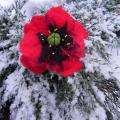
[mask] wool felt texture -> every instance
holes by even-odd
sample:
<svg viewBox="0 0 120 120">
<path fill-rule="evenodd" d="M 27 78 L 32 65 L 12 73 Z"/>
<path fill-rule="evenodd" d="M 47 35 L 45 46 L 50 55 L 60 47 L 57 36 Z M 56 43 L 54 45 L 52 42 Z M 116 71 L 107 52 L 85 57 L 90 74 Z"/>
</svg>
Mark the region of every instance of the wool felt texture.
<svg viewBox="0 0 120 120">
<path fill-rule="evenodd" d="M 85 51 L 84 53 L 85 45 L 84 40 L 88 37 L 88 33 L 87 31 L 81 23 L 75 19 L 67 12 L 60 6 L 56 7 L 53 7 L 47 11 L 44 15 L 37 16 L 33 16 L 30 22 L 24 25 L 24 35 L 20 42 L 19 46 L 21 54 L 20 59 L 21 63 L 29 70 L 35 74 L 41 74 L 47 71 L 54 71 L 54 72 L 63 76 L 66 77 L 72 74 L 77 71 L 81 70 L 85 67 L 83 62 L 79 59 L 85 57 Z"/>
</svg>

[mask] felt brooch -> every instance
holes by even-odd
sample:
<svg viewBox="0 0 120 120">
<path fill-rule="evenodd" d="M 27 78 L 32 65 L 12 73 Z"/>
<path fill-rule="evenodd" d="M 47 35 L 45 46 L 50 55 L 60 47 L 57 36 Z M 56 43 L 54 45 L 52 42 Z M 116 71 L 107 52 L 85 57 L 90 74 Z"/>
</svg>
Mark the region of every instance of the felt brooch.
<svg viewBox="0 0 120 120">
<path fill-rule="evenodd" d="M 85 52 L 84 51 L 85 46 L 84 39 L 88 37 L 88 33 L 87 31 L 80 22 L 71 17 L 61 6 L 57 6 L 59 7 L 53 7 L 47 11 L 44 15 L 37 16 L 33 16 L 30 22 L 24 25 L 24 35 L 21 41 L 20 42 L 20 49 L 21 55 L 20 60 L 23 65 L 32 72 L 36 74 L 41 74 L 47 71 L 53 71 L 56 73 L 66 77 L 67 76 L 72 74 L 75 72 L 80 70 L 84 68 L 84 63 L 79 59 L 84 57 L 85 56 Z"/>
</svg>

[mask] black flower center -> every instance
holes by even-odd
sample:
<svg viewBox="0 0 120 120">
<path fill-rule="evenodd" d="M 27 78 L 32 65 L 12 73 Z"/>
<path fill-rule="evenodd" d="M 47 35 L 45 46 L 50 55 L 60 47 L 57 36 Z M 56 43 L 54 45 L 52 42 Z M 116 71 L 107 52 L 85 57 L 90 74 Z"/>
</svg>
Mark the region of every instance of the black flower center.
<svg viewBox="0 0 120 120">
<path fill-rule="evenodd" d="M 66 23 L 62 28 L 59 29 L 55 27 L 51 24 L 48 25 L 50 32 L 49 30 L 50 34 L 47 36 L 42 33 L 37 33 L 37 35 L 41 42 L 42 46 L 42 52 L 40 56 L 39 61 L 41 63 L 46 61 L 51 65 L 53 65 L 57 63 L 61 68 L 62 66 L 62 61 L 67 59 L 70 55 L 66 52 L 67 53 L 63 52 L 63 50 L 68 51 L 72 50 L 70 49 L 73 48 L 73 40 L 71 36 L 67 35 L 67 27 Z"/>
</svg>

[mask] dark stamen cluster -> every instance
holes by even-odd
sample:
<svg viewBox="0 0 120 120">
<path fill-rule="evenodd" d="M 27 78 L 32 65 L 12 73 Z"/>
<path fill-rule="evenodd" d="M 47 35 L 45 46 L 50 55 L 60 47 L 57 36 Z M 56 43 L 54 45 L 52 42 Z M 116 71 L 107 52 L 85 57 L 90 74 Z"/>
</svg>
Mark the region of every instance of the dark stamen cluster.
<svg viewBox="0 0 120 120">
<path fill-rule="evenodd" d="M 69 46 L 71 46 L 73 42 L 72 37 L 71 38 L 68 34 L 67 36 L 67 25 L 65 25 L 60 29 L 59 29 L 55 27 L 51 24 L 49 24 L 48 27 L 50 31 L 48 32 L 51 33 L 47 36 L 41 33 L 37 33 L 38 38 L 41 40 L 42 48 L 42 52 L 40 56 L 39 61 L 41 63 L 47 60 L 49 60 L 50 64 L 50 65 L 54 65 L 56 62 L 61 68 L 62 66 L 62 61 L 68 58 L 70 56 L 68 55 L 64 53 L 63 53 L 62 49 L 68 50 Z"/>
</svg>

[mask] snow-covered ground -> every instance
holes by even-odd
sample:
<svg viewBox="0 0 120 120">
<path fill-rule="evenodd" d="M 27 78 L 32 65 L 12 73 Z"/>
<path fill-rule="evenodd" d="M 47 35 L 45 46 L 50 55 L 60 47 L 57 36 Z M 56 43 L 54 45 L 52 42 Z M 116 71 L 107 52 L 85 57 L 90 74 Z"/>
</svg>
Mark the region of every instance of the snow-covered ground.
<svg viewBox="0 0 120 120">
<path fill-rule="evenodd" d="M 42 5 L 49 4 L 56 4 L 54 3 L 58 2 L 58 0 L 28 0 L 28 5 L 29 3 L 28 8 L 29 10 L 31 6 L 32 7 L 38 7 Z M 14 0 L 0 0 L 0 5 L 4 6 L 5 7 L 10 6 L 13 2 L 14 4 Z M 64 0 L 59 0 L 59 4 L 60 3 L 65 1 Z"/>
<path fill-rule="evenodd" d="M 0 5 L 1 5 L 5 7 L 9 6 L 15 1 L 13 0 L 0 0 Z"/>
<path fill-rule="evenodd" d="M 34 13 L 35 10 L 41 8 L 47 7 L 49 5 L 50 6 L 54 6 L 58 5 L 59 2 L 59 5 L 65 2 L 65 0 L 28 0 L 28 1 L 24 7 L 23 7 L 22 11 L 25 12 L 26 17 L 27 15 L 26 20 L 28 21 Z M 12 4 L 14 4 L 14 0 L 0 0 L 0 5 L 4 7 L 8 7 Z"/>
<path fill-rule="evenodd" d="M 12 94 L 13 96 L 16 94 L 16 90 L 18 92 L 12 105 L 11 106 L 11 110 L 15 110 L 11 113 L 14 120 L 20 120 L 20 119 L 25 120 L 33 120 L 35 119 L 34 112 L 34 104 L 36 104 L 39 100 L 42 104 L 41 109 L 42 120 L 48 120 L 48 116 L 47 112 L 51 113 L 53 116 L 53 120 L 62 120 L 59 111 L 58 107 L 56 104 L 55 98 L 55 94 L 49 93 L 49 85 L 47 81 L 46 80 L 42 80 L 42 77 L 38 78 L 41 80 L 38 82 L 34 82 L 34 78 L 31 78 L 31 76 L 28 77 L 29 80 L 33 79 L 33 83 L 31 80 L 30 82 L 31 86 L 27 88 L 26 86 L 25 79 L 23 75 L 23 68 L 22 68 L 18 71 L 14 72 L 8 76 L 5 82 L 6 89 L 3 101 L 5 102 Z M 110 76 L 116 77 L 120 82 L 120 49 L 118 49 L 119 51 L 117 55 L 117 49 L 109 51 L 113 54 L 110 57 L 110 64 L 108 65 L 101 65 L 100 73 L 104 73 L 102 74 L 107 78 L 112 77 Z M 26 22 L 29 21 L 29 20 L 34 13 L 33 12 L 40 7 L 46 7 L 49 3 L 49 6 L 64 4 L 65 0 L 29 0 L 23 8 L 22 11 L 23 13 L 25 10 L 25 14 L 27 17 Z M 75 97 L 70 105 L 70 107 L 74 106 L 67 114 L 71 114 L 72 118 L 72 120 L 83 120 L 87 119 L 87 116 L 81 114 L 79 110 L 75 105 L 78 98 L 76 98 L 82 96 L 82 87 L 80 88 L 79 89 L 80 85 L 78 82 L 79 81 L 78 79 L 76 83 L 73 83 L 76 81 L 71 78 L 68 81 L 72 86 L 75 92 Z M 106 120 L 106 112 L 103 106 L 100 106 L 100 104 L 95 104 L 96 107 L 95 110 L 90 113 L 90 117 L 89 120 Z M 104 103 L 106 97 L 103 92 L 99 90 L 96 86 L 93 86 L 93 90 L 94 90 L 98 98 Z M 4 55 L 1 51 L 0 56 L 2 56 L 2 60 L 0 62 L 0 71 L 5 67 L 6 67 L 8 61 L 6 59 L 8 54 L 4 53 Z M 14 3 L 14 0 L 0 0 L 0 5 L 4 6 L 2 7 L 7 7 Z M 100 64 L 95 65 L 91 55 L 90 55 L 91 60 L 86 68 L 91 72 L 92 71 L 91 66 L 95 67 Z M 101 27 L 105 28 L 104 31 L 106 30 L 106 26 L 103 26 L 107 24 L 110 29 L 112 28 L 109 23 L 103 20 L 106 23 Z M 90 13 L 86 11 L 84 9 L 78 12 L 86 12 L 86 20 L 89 15 Z M 20 103 L 24 104 L 22 105 L 21 105 L 18 111 L 18 112 L 16 110 Z M 61 108 L 65 108 L 65 104 L 67 107 L 67 103 L 63 103 Z M 96 36 L 96 40 L 100 38 L 97 35 L 93 37 L 94 40 Z M 99 14 L 102 14 L 101 7 L 99 10 L 98 8 Z M 31 95 L 34 99 L 34 103 L 31 102 Z M 103 3 L 101 1 L 103 0 L 99 0 L 99 4 Z M 93 0 L 88 0 L 89 4 Z M 96 30 L 98 33 L 94 33 L 99 35 L 99 33 L 100 32 Z M 39 95 L 43 96 L 39 98 L 38 97 Z M 81 80 L 82 82 L 82 78 L 78 78 Z M 13 116 L 17 116 L 16 119 Z M 88 60 L 90 60 L 88 55 Z M 71 8 L 72 10 L 72 6 L 71 4 Z M 104 16 L 102 17 L 106 17 L 108 16 Z M 97 56 L 92 56 L 94 57 L 98 56 L 95 54 Z M 100 20 L 102 20 L 101 17 Z M 98 13 L 97 11 L 96 14 Z M 92 21 L 95 22 L 97 21 Z"/>
</svg>

